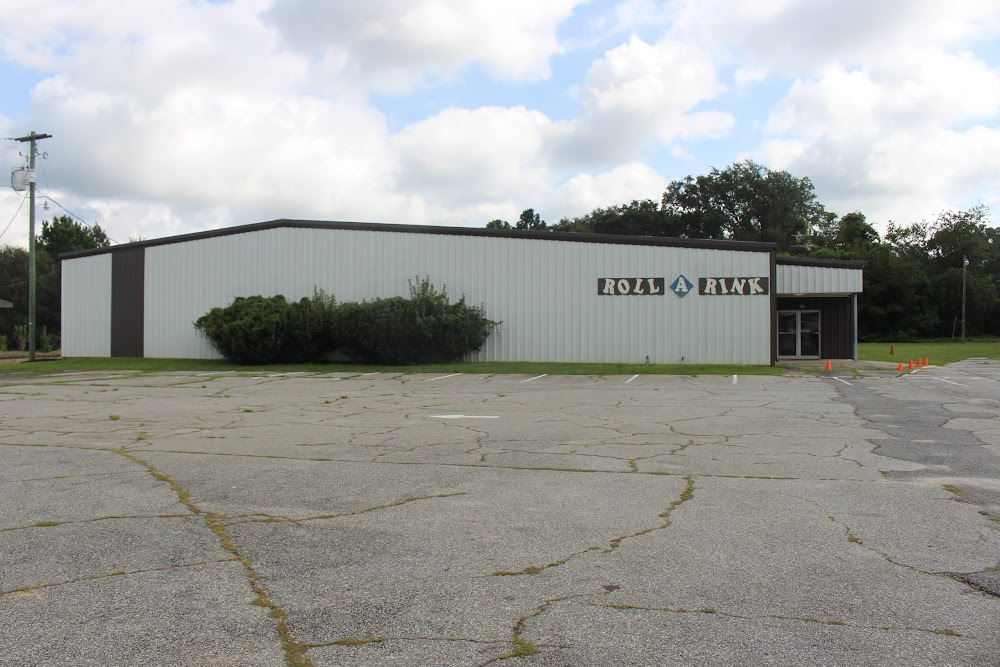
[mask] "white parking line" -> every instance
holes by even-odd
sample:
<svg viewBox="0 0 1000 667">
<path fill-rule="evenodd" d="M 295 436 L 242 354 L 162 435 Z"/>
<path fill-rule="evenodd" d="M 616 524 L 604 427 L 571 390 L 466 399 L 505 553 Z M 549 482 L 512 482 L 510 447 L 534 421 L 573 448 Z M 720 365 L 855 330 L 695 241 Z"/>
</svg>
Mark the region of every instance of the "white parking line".
<svg viewBox="0 0 1000 667">
<path fill-rule="evenodd" d="M 951 384 L 968 388 L 970 386 L 959 383 L 950 381 L 950 380 L 942 378 L 938 378 L 936 377 L 932 379 L 934 379 Z"/>
<path fill-rule="evenodd" d="M 837 377 L 831 377 L 829 378 L 845 384 L 849 386 L 854 386 L 852 384 Z"/>
<path fill-rule="evenodd" d="M 448 419 L 498 419 L 499 416 L 471 415 L 432 415 L 431 418 Z"/>
<path fill-rule="evenodd" d="M 362 374 L 362 377 L 366 376 L 370 376 L 378 374 L 380 374 L 380 372 L 372 372 L 370 373 Z"/>
<path fill-rule="evenodd" d="M 461 373 L 454 373 L 456 374 L 451 374 L 443 376 L 427 379 L 423 381 L 426 382 L 442 379 L 453 377 L 463 374 Z"/>
<path fill-rule="evenodd" d="M 525 383 L 528 382 L 545 377 L 549 374 L 543 374 L 528 379 L 522 380 L 521 383 Z"/>
<path fill-rule="evenodd" d="M 634 375 L 624 382 L 624 384 L 628 384 L 639 376 L 637 373 L 636 375 Z"/>
</svg>

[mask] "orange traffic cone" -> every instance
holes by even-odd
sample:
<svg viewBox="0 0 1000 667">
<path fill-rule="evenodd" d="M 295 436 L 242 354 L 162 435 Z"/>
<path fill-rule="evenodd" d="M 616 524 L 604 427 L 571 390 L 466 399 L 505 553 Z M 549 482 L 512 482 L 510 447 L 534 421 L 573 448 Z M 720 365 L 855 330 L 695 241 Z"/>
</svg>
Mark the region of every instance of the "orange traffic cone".
<svg viewBox="0 0 1000 667">
<path fill-rule="evenodd" d="M 909 370 L 913 370 L 914 368 L 914 364 L 912 360 L 910 360 L 909 365 Z"/>
<path fill-rule="evenodd" d="M 827 371 L 831 371 L 833 370 L 831 361 L 828 360 L 826 364 L 825 370 Z"/>
<path fill-rule="evenodd" d="M 899 362 L 897 371 L 898 370 L 900 372 L 904 370 L 904 367 L 902 362 Z"/>
<path fill-rule="evenodd" d="M 925 367 L 929 365 L 929 358 L 925 358 L 924 361 L 924 365 Z"/>
<path fill-rule="evenodd" d="M 916 365 L 918 368 L 922 366 L 922 362 L 921 358 L 918 357 Z"/>
</svg>

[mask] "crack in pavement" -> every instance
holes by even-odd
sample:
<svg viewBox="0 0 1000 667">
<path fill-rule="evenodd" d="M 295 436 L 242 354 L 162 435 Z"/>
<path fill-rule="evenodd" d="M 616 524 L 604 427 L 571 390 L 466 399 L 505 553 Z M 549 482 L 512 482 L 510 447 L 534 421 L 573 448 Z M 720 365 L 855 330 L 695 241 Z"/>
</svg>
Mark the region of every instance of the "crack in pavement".
<svg viewBox="0 0 1000 667">
<path fill-rule="evenodd" d="M 831 626 L 839 626 L 857 629 L 875 629 L 887 631 L 913 631 L 959 638 L 965 636 L 950 628 L 924 628 L 913 626 L 877 626 L 853 623 L 836 619 L 817 617 L 794 616 L 781 614 L 768 614 L 752 616 L 719 610 L 713 607 L 692 608 L 674 607 L 651 607 L 626 603 L 612 604 L 600 604 L 572 601 L 573 603 L 587 606 L 626 611 L 638 611 L 671 614 L 704 614 L 743 620 L 769 619 L 810 623 Z"/>
<path fill-rule="evenodd" d="M 81 478 L 105 476 L 132 475 L 142 474 L 137 471 L 116 471 L 114 472 L 83 473 L 72 475 L 60 475 L 48 477 L 36 478 L 31 478 L 8 480 L 0 481 L 0 485 L 19 483 L 23 483 L 60 480 Z"/>
<path fill-rule="evenodd" d="M 411 497 L 357 510 L 334 513 L 314 515 L 297 518 L 260 514 L 253 514 L 228 517 L 236 520 L 223 520 L 222 524 L 226 526 L 238 525 L 248 523 L 278 523 L 285 522 L 298 524 L 300 522 L 333 519 L 359 515 L 385 509 L 403 506 L 412 503 L 427 500 L 439 499 L 467 495 L 467 492 L 457 492 Z"/>
<path fill-rule="evenodd" d="M 229 534 L 219 515 L 205 512 L 198 507 L 191 495 L 179 482 L 164 474 L 134 454 L 123 450 L 113 450 L 119 455 L 146 469 L 154 478 L 167 484 L 176 494 L 179 502 L 185 506 L 193 513 L 202 517 L 207 527 L 219 538 L 221 548 L 233 554 L 234 558 L 243 565 L 247 575 L 248 582 L 256 597 L 251 604 L 268 609 L 270 615 L 275 621 L 287 667 L 313 667 L 313 663 L 305 654 L 307 647 L 296 640 L 288 626 L 287 613 L 272 600 L 263 585 L 261 576 L 257 572 L 253 564 L 240 550 Z"/>
<path fill-rule="evenodd" d="M 47 583 L 7 590 L 0 590 L 0 597 L 36 592 L 42 590 L 81 582 L 101 580 L 114 577 L 125 576 L 167 571 L 214 564 L 232 562 L 236 562 L 240 559 L 234 557 L 229 558 L 201 561 L 164 566 L 160 566 L 128 571 L 121 570 L 103 574 L 86 576 L 58 582 Z"/>
<path fill-rule="evenodd" d="M 606 554 L 611 553 L 621 546 L 627 540 L 667 528 L 671 525 L 671 514 L 680 506 L 694 497 L 695 484 L 692 474 L 684 475 L 686 486 L 677 499 L 671 502 L 667 509 L 657 515 L 662 521 L 657 525 L 632 533 L 614 538 L 610 541 L 606 547 L 592 546 L 559 559 L 540 566 L 528 566 L 518 571 L 494 571 L 490 576 L 516 576 L 537 574 L 550 568 L 564 565 L 579 556 L 596 551 Z"/>
<path fill-rule="evenodd" d="M 5 528 L 0 528 L 0 533 L 22 530 L 54 527 L 65 525 L 73 525 L 91 523 L 102 521 L 119 520 L 158 519 L 187 518 L 196 516 L 198 515 L 189 513 L 187 514 L 167 514 L 145 515 L 122 515 L 98 517 L 88 519 L 43 521 L 28 525 Z"/>
</svg>

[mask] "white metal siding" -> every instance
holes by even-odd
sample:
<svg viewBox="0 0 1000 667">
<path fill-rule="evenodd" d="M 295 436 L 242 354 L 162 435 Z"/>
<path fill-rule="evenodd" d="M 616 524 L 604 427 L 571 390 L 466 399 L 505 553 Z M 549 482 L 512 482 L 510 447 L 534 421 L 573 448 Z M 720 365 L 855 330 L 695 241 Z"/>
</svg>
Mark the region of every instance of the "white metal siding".
<svg viewBox="0 0 1000 667">
<path fill-rule="evenodd" d="M 194 331 L 193 322 L 213 307 L 228 305 L 237 296 L 282 294 L 290 300 L 311 296 L 318 287 L 343 302 L 408 294 L 408 282 L 428 275 L 436 287 L 446 287 L 453 302 L 464 294 L 469 304 L 486 306 L 487 317 L 504 322 L 474 359 L 489 360 L 642 362 L 648 354 L 652 363 L 701 362 L 770 363 L 770 296 L 701 296 L 696 293 L 699 277 L 769 277 L 769 253 L 451 235 L 326 229 L 280 228 L 148 247 L 145 260 L 145 356 L 209 358 L 217 356 L 211 346 Z M 598 296 L 598 277 L 664 277 L 668 288 L 664 296 Z M 696 286 L 683 300 L 669 291 L 669 284 L 682 273 Z"/>
<path fill-rule="evenodd" d="M 859 269 L 790 265 L 778 264 L 776 268 L 777 272 L 777 286 L 778 294 L 843 295 L 863 292 L 863 271 Z"/>
<path fill-rule="evenodd" d="M 66 357 L 109 357 L 111 352 L 111 297 L 112 255 L 108 253 L 62 261 L 62 282 L 61 327 L 62 355 Z"/>
</svg>

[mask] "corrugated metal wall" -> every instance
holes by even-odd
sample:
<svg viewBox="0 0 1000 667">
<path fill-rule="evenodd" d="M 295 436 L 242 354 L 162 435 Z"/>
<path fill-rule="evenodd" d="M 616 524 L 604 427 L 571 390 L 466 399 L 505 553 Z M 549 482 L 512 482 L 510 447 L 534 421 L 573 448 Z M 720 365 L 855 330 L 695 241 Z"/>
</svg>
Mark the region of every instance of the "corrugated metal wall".
<svg viewBox="0 0 1000 667">
<path fill-rule="evenodd" d="M 216 356 L 210 345 L 196 334 L 192 322 L 213 307 L 227 305 L 237 296 L 282 294 L 291 300 L 311 295 L 317 287 L 344 301 L 408 294 L 408 281 L 428 275 L 438 288 L 446 286 L 453 301 L 464 294 L 470 304 L 485 304 L 488 317 L 504 322 L 475 359 L 484 360 L 642 362 L 648 354 L 652 363 L 771 363 L 771 304 L 769 296 L 704 296 L 696 294 L 699 277 L 770 277 L 770 254 L 758 252 L 413 233 L 297 228 L 280 228 L 148 247 L 145 258 L 144 348 L 146 356 L 208 358 Z M 664 277 L 668 290 L 663 296 L 598 296 L 597 281 L 606 277 Z M 670 292 L 669 286 L 681 273 L 697 287 L 683 299 Z"/>
<path fill-rule="evenodd" d="M 863 291 L 863 271 L 859 269 L 851 269 L 816 266 L 807 266 L 783 264 L 779 263 L 776 268 L 777 274 L 778 294 L 848 294 L 859 293 Z"/>
<path fill-rule="evenodd" d="M 111 353 L 111 300 L 112 254 L 104 254 L 62 261 L 61 340 L 63 357 L 109 357 Z"/>
</svg>

